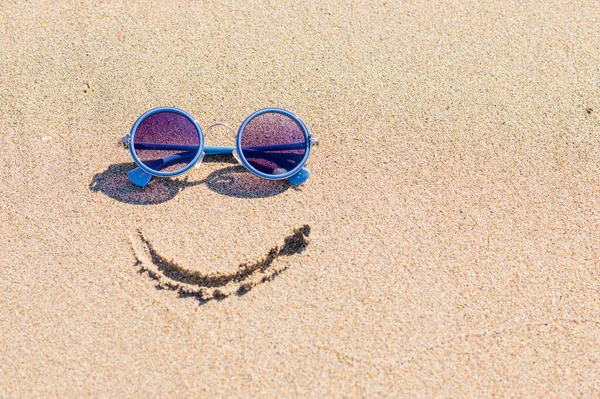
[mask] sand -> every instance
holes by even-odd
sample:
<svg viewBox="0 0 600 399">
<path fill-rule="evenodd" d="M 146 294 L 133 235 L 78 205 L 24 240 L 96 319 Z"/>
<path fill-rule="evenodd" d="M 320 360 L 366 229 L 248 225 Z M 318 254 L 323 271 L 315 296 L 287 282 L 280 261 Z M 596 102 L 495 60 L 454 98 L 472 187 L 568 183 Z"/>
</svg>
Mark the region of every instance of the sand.
<svg viewBox="0 0 600 399">
<path fill-rule="evenodd" d="M 0 364 L 0 397 L 325 397 L 600 396 L 600 205 L 600 3 L 592 1 L 319 2 L 250 1 L 244 2 L 24 2 L 4 0 L 0 6 Z M 125 176 L 134 163 L 118 141 L 144 111 L 157 106 L 175 106 L 192 114 L 204 129 L 218 120 L 236 127 L 253 111 L 274 105 L 295 112 L 321 140 L 307 162 L 313 176 L 300 188 L 257 180 L 224 156 L 209 161 L 180 178 L 155 180 L 145 191 L 132 187 Z M 219 127 L 205 137 L 208 145 L 233 145 L 234 134 Z"/>
</svg>

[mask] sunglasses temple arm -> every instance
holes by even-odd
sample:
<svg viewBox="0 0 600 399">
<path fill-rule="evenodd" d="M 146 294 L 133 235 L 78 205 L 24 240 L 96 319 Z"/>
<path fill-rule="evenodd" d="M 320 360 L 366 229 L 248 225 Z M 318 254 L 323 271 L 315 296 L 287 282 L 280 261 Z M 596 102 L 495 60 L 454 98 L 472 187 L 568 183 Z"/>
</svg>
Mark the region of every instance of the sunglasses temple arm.
<svg viewBox="0 0 600 399">
<path fill-rule="evenodd" d="M 260 153 L 264 157 L 273 161 L 290 163 L 290 159 L 286 159 L 285 154 L 276 154 L 268 153 L 268 151 L 305 149 L 305 143 L 301 142 L 299 143 L 283 144 L 279 145 L 263 146 L 243 147 L 244 151 Z M 310 172 L 307 168 L 303 167 L 295 174 L 287 179 L 289 183 L 295 186 L 301 185 L 303 183 L 310 177 Z"/>
<path fill-rule="evenodd" d="M 310 172 L 307 168 L 303 167 L 295 174 L 287 179 L 292 185 L 297 186 L 305 182 L 310 176 Z M 286 159 L 284 155 L 264 153 L 261 155 L 265 158 L 277 163 L 278 162 L 284 162 L 290 164 L 291 168 L 295 166 L 289 159 Z M 255 147 L 249 152 L 263 152 L 256 149 L 260 147 Z M 235 152 L 234 155 L 241 164 L 241 162 Z M 248 146 L 243 149 L 248 151 Z"/>
<path fill-rule="evenodd" d="M 233 153 L 234 149 L 233 147 L 223 147 L 209 146 L 205 146 L 204 149 L 205 155 L 230 155 Z"/>
<path fill-rule="evenodd" d="M 205 155 L 218 155 L 233 154 L 236 159 L 241 163 L 236 152 L 234 148 L 230 147 L 204 147 Z M 305 182 L 310 177 L 310 171 L 303 167 L 300 171 L 287 179 L 292 185 L 299 185 Z M 279 162 L 284 162 L 291 163 L 289 159 L 286 159 L 284 155 L 270 154 L 261 154 L 268 159 L 275 160 Z M 281 149 L 281 146 L 290 147 L 290 145 L 277 145 L 273 146 L 269 146 L 251 147 L 253 151 L 260 152 L 259 147 L 262 151 L 264 147 L 279 147 L 276 149 Z M 299 148 L 304 143 L 297 143 Z M 244 150 L 248 150 L 249 147 L 244 147 Z M 292 168 L 295 165 L 291 164 Z"/>
<path fill-rule="evenodd" d="M 198 151 L 198 145 L 169 144 L 158 143 L 142 142 L 136 142 L 133 147 L 137 150 L 153 150 L 176 151 Z"/>
<path fill-rule="evenodd" d="M 138 167 L 132 171 L 128 172 L 128 176 L 132 183 L 137 186 L 142 187 L 146 187 L 149 183 L 153 176 L 145 171 Z M 292 176 L 287 179 L 292 185 L 297 186 L 303 183 L 308 179 L 310 175 L 310 171 L 306 168 L 302 168 L 299 172 Z"/>
<path fill-rule="evenodd" d="M 131 182 L 135 185 L 139 187 L 146 187 L 149 183 L 153 176 L 143 170 L 139 166 L 127 173 L 127 174 Z"/>
<path fill-rule="evenodd" d="M 199 146 L 190 145 L 170 144 L 139 142 L 134 144 L 135 150 L 154 150 L 177 151 L 196 151 Z M 260 146 L 253 146 L 243 147 L 243 150 L 266 151 L 297 150 L 305 149 L 307 143 L 303 142 L 297 142 L 299 143 L 280 144 Z M 234 148 L 230 147 L 212 147 L 208 146 L 204 148 L 206 155 L 222 155 L 231 154 Z"/>
<path fill-rule="evenodd" d="M 171 155 L 167 157 L 149 162 L 146 166 L 154 170 L 159 170 L 164 168 L 171 164 L 182 161 L 194 156 L 198 146 L 175 145 L 155 143 L 135 143 L 136 149 L 171 150 L 182 150 L 187 152 Z M 260 152 L 267 151 L 302 149 L 306 146 L 304 142 L 296 143 L 275 145 L 244 147 L 243 150 Z M 140 187 L 146 187 L 152 178 L 152 175 L 138 167 L 127 174 L 132 183 Z M 205 155 L 227 155 L 234 153 L 234 148 L 230 147 L 212 147 L 208 146 L 204 148 Z M 310 170 L 303 168 L 299 172 L 287 179 L 292 185 L 299 185 L 305 182 L 310 175 Z M 278 158 L 285 161 L 285 158 L 274 154 L 262 154 L 271 157 Z"/>
<path fill-rule="evenodd" d="M 310 171 L 304 167 L 300 170 L 300 171 L 287 179 L 289 183 L 295 186 L 297 186 L 303 183 L 308 179 L 310 175 Z"/>
<path fill-rule="evenodd" d="M 287 144 L 261 146 L 243 147 L 243 151 L 264 153 L 261 155 L 263 156 L 274 159 L 285 160 L 285 154 L 268 154 L 264 152 L 272 151 L 291 150 L 304 149 L 304 143 L 293 143 Z M 184 151 L 192 153 L 197 150 L 197 146 L 180 145 L 153 143 L 135 143 L 135 149 L 142 150 L 154 150 L 177 151 Z M 234 151 L 234 147 L 205 146 L 204 151 L 205 155 L 231 155 Z M 154 167 L 151 169 L 160 170 Z"/>
<path fill-rule="evenodd" d="M 184 161 L 194 157 L 196 152 L 186 152 L 172 155 L 146 163 L 145 165 L 151 169 L 158 171 L 172 164 Z M 129 178 L 134 185 L 141 187 L 146 187 L 149 183 L 153 176 L 139 167 L 127 173 Z"/>
<path fill-rule="evenodd" d="M 279 144 L 272 145 L 256 146 L 242 147 L 242 150 L 261 151 L 271 151 L 294 150 L 302 150 L 306 148 L 306 142 L 297 142 L 299 143 Z"/>
</svg>

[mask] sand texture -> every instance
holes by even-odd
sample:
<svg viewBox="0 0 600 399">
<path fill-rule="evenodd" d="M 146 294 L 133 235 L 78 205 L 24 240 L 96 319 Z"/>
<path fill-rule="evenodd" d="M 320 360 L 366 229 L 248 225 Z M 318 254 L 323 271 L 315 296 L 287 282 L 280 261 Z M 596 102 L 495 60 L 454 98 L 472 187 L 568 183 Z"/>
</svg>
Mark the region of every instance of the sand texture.
<svg viewBox="0 0 600 399">
<path fill-rule="evenodd" d="M 600 397 L 600 1 L 316 1 L 61 1 L 0 1 L 0 397 L 490 397 Z M 132 187 L 125 174 L 135 166 L 119 140 L 146 109 L 169 105 L 190 112 L 204 129 L 218 120 L 236 127 L 253 111 L 274 105 L 295 112 L 320 140 L 307 162 L 313 176 L 299 189 L 253 177 L 227 156 L 213 157 L 181 177 L 154 180 L 146 190 Z M 234 145 L 234 133 L 219 126 L 206 135 L 206 145 Z"/>
</svg>

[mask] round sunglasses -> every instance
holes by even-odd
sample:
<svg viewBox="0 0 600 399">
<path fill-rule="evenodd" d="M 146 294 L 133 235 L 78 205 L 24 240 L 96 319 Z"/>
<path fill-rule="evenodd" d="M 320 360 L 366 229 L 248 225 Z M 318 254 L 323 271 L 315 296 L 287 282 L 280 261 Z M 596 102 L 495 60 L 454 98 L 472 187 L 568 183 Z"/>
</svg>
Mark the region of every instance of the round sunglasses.
<svg viewBox="0 0 600 399">
<path fill-rule="evenodd" d="M 131 154 L 138 167 L 127 174 L 133 184 L 142 187 L 147 186 L 153 176 L 168 177 L 182 174 L 195 165 L 199 165 L 205 155 L 219 155 L 232 154 L 239 163 L 254 174 L 265 179 L 276 180 L 287 179 L 292 185 L 300 185 L 308 179 L 310 171 L 304 167 L 308 158 L 311 146 L 317 143 L 316 138 L 309 133 L 307 128 L 301 120 L 289 111 L 277 108 L 270 108 L 259 110 L 248 116 L 238 129 L 235 148 L 204 146 L 204 137 L 201 127 L 189 114 L 179 108 L 161 107 L 146 111 L 134 124 L 129 135 L 122 139 L 129 148 Z M 208 129 L 220 125 L 232 128 L 220 121 L 212 125 Z"/>
</svg>

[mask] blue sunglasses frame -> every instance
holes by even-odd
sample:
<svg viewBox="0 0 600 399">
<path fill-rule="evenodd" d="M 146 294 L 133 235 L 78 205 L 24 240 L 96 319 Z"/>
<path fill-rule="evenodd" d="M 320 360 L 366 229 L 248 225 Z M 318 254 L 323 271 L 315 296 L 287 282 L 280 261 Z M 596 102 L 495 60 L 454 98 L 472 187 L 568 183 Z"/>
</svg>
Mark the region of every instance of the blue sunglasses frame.
<svg viewBox="0 0 600 399">
<path fill-rule="evenodd" d="M 299 185 L 305 182 L 310 176 L 310 171 L 304 167 L 309 157 L 311 146 L 317 144 L 317 139 L 309 132 L 307 127 L 299 118 L 289 111 L 278 108 L 267 108 L 256 111 L 245 119 L 238 129 L 236 141 L 236 147 L 204 146 L 204 135 L 200 126 L 191 115 L 181 109 L 169 107 L 160 107 L 149 110 L 137 119 L 128 135 L 122 138 L 129 150 L 131 155 L 138 167 L 127 174 L 133 185 L 146 188 L 153 176 L 162 177 L 170 177 L 182 174 L 201 163 L 205 155 L 232 155 L 243 166 L 252 173 L 260 177 L 271 180 L 281 180 L 286 179 L 293 185 Z M 278 113 L 289 117 L 299 125 L 304 135 L 305 142 L 270 146 L 261 146 L 259 150 L 266 151 L 275 149 L 298 149 L 305 148 L 305 154 L 300 163 L 293 169 L 281 174 L 266 174 L 252 167 L 243 154 L 241 141 L 244 129 L 251 120 L 265 113 Z M 199 137 L 199 146 L 176 146 L 165 144 L 143 143 L 144 149 L 162 149 L 185 150 L 189 147 L 190 151 L 172 155 L 159 159 L 150 162 L 151 168 L 141 161 L 136 154 L 133 143 L 138 126 L 148 117 L 160 112 L 171 112 L 179 114 L 187 118 L 193 125 Z M 178 170 L 169 172 L 163 172 L 159 170 L 179 160 L 190 158 L 193 154 L 193 159 L 184 167 Z M 208 129 L 218 125 L 229 126 L 221 122 L 211 125 Z M 135 147 L 140 148 L 139 142 Z M 247 152 L 250 148 L 244 148 Z M 191 153 L 192 149 L 195 153 Z"/>
</svg>

